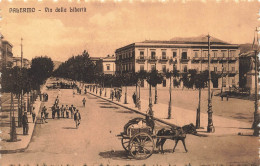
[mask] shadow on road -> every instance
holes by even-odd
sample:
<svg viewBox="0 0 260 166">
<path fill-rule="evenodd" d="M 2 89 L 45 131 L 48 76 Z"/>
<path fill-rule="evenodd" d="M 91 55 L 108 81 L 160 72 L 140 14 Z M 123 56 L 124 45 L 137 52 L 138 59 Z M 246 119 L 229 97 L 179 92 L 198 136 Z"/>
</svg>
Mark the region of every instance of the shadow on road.
<svg viewBox="0 0 260 166">
<path fill-rule="evenodd" d="M 76 129 L 78 128 L 72 127 L 63 127 L 63 129 Z"/>
<path fill-rule="evenodd" d="M 100 152 L 99 155 L 104 158 L 110 158 L 116 160 L 130 160 L 131 158 L 130 159 L 127 152 L 123 150 L 118 150 L 120 151 L 112 151 Z"/>
<path fill-rule="evenodd" d="M 118 111 L 116 112 L 120 113 L 133 114 L 135 112 L 131 111 L 127 111 L 121 110 L 122 111 Z"/>
<path fill-rule="evenodd" d="M 120 109 L 118 107 L 114 106 L 100 106 L 100 108 L 104 108 L 115 109 Z"/>
</svg>

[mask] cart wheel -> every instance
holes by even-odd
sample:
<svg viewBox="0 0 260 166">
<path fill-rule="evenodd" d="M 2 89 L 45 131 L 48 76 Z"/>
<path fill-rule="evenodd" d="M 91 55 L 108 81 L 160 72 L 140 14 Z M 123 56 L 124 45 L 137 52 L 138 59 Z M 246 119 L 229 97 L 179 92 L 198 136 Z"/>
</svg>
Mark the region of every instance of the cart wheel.
<svg viewBox="0 0 260 166">
<path fill-rule="evenodd" d="M 122 145 L 126 152 L 127 151 L 128 153 L 129 149 L 129 145 L 130 139 L 128 138 L 122 138 L 121 141 Z"/>
<path fill-rule="evenodd" d="M 148 158 L 153 154 L 154 148 L 155 147 L 154 142 L 152 138 L 149 134 L 140 132 L 142 133 L 135 134 L 130 140 L 128 149 L 130 153 L 134 158 L 139 160 L 143 159 L 147 159 Z"/>
</svg>

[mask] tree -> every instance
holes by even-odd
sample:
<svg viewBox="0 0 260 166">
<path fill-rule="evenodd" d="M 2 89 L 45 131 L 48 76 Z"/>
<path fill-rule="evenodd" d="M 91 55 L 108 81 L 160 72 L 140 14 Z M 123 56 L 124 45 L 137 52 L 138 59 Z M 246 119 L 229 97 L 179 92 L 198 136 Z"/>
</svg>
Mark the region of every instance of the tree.
<svg viewBox="0 0 260 166">
<path fill-rule="evenodd" d="M 149 104 L 152 104 L 151 91 L 151 86 L 155 87 L 156 89 L 157 84 L 161 84 L 163 80 L 163 78 L 162 74 L 158 73 L 158 71 L 157 70 L 153 70 L 147 74 L 147 81 L 149 85 Z M 155 100 L 157 100 L 157 91 L 155 88 Z M 156 102 L 155 103 L 156 105 Z"/>
<path fill-rule="evenodd" d="M 44 56 L 46 57 L 40 56 L 42 57 L 37 57 L 33 59 L 32 60 L 31 67 L 29 71 L 30 76 L 33 81 L 32 84 L 32 88 L 36 90 L 39 90 L 41 85 L 45 82 L 47 78 L 49 78 L 52 74 L 54 66 L 53 62 L 50 57 Z"/>
</svg>

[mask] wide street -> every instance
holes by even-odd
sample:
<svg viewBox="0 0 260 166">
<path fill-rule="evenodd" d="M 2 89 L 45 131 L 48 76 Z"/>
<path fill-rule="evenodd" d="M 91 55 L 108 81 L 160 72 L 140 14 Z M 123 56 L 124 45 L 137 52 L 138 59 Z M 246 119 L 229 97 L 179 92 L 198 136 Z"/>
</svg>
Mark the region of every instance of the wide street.
<svg viewBox="0 0 260 166">
<path fill-rule="evenodd" d="M 75 122 L 71 119 L 48 119 L 48 123 L 42 124 L 37 124 L 31 142 L 25 152 L 9 154 L 3 154 L 0 163 L 1 165 L 18 164 L 27 164 L 31 165 L 40 164 L 40 165 L 47 164 L 62 165 L 60 164 L 81 165 L 85 164 L 90 165 L 110 164 L 111 165 L 123 165 L 127 164 L 134 165 L 140 165 L 144 164 L 151 165 L 164 165 L 169 164 L 184 165 L 189 163 L 193 165 L 212 164 L 234 164 L 238 163 L 243 164 L 257 164 L 258 160 L 258 138 L 250 136 L 219 136 L 201 137 L 190 135 L 187 136 L 186 143 L 188 150 L 186 154 L 181 143 L 178 144 L 175 153 L 170 153 L 175 143 L 172 141 L 167 141 L 165 145 L 166 154 L 159 154 L 157 149 L 151 157 L 145 160 L 136 160 L 129 158 L 127 154 L 123 149 L 121 145 L 121 141 L 115 136 L 123 131 L 123 126 L 131 119 L 142 115 L 137 114 L 91 95 L 76 95 L 73 97 L 71 89 L 67 90 L 61 90 L 60 97 L 60 104 L 73 104 L 80 110 L 82 119 L 81 123 L 78 129 L 75 128 Z M 48 90 L 49 100 L 45 105 L 48 107 L 49 117 L 51 117 L 51 113 L 49 108 L 58 94 L 58 90 Z M 82 100 L 84 96 L 87 101 L 86 107 L 82 107 Z M 156 123 L 159 128 L 161 124 Z"/>
</svg>

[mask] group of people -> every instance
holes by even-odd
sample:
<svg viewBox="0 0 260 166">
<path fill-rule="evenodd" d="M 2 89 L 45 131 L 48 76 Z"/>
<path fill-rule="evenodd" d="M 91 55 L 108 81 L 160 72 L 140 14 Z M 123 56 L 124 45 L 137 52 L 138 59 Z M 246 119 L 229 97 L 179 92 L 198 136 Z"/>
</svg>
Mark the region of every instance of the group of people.
<svg viewBox="0 0 260 166">
<path fill-rule="evenodd" d="M 81 116 L 78 109 L 72 104 L 70 107 L 68 105 L 64 106 L 64 105 L 59 106 L 59 97 L 57 96 L 53 105 L 51 108 L 52 114 L 52 119 L 55 119 L 56 116 L 58 119 L 63 118 L 69 118 L 74 119 L 74 120 L 76 124 L 76 128 L 78 128 L 79 124 L 80 124 Z M 42 109 L 41 114 L 42 124 L 43 122 L 47 123 L 46 119 L 48 118 L 48 115 L 46 106 L 45 105 Z M 83 105 L 85 106 L 86 100 L 84 97 L 83 101 Z"/>
<path fill-rule="evenodd" d="M 112 102 L 115 97 L 116 101 L 120 102 L 120 101 L 122 94 L 122 90 L 120 89 L 111 89 L 110 95 L 110 99 L 112 99 Z"/>
<path fill-rule="evenodd" d="M 39 94 L 40 98 L 41 101 L 46 102 L 48 101 L 48 94 L 46 93 L 42 93 L 44 94 Z"/>
</svg>

